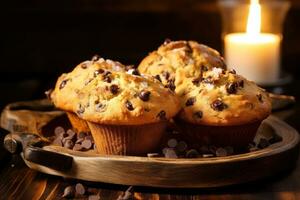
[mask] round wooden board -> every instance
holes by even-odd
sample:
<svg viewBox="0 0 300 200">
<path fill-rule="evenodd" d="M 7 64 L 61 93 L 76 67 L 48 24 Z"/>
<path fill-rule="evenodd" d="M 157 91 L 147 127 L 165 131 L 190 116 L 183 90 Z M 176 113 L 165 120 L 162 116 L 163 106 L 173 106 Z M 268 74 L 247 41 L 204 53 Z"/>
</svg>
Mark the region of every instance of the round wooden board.
<svg viewBox="0 0 300 200">
<path fill-rule="evenodd" d="M 91 153 L 77 152 L 54 146 L 45 146 L 44 149 L 51 151 L 58 152 L 73 157 L 72 169 L 66 172 L 54 170 L 50 168 L 30 162 L 24 159 L 26 164 L 31 168 L 48 174 L 90 181 L 129 185 L 176 188 L 200 188 L 217 187 L 248 182 L 270 176 L 282 171 L 290 169 L 294 166 L 298 158 L 299 146 L 299 136 L 297 131 L 282 121 L 270 115 L 270 117 L 264 121 L 257 135 L 267 135 L 276 133 L 281 136 L 283 140 L 264 149 L 248 153 L 225 157 L 185 159 L 150 158 L 144 157 L 122 156 L 104 156 Z"/>
</svg>

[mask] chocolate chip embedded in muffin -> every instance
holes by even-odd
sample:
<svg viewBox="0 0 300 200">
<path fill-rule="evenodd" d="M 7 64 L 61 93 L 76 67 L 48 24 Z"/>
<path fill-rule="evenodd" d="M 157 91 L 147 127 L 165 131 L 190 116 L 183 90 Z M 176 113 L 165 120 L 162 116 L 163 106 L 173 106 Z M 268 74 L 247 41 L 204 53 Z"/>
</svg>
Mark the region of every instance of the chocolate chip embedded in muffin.
<svg viewBox="0 0 300 200">
<path fill-rule="evenodd" d="M 126 108 L 130 111 L 134 110 L 134 108 L 132 104 L 128 99 L 125 103 Z"/>
<path fill-rule="evenodd" d="M 69 80 L 70 79 L 67 79 L 63 80 L 60 84 L 59 89 L 63 89 Z"/>
<path fill-rule="evenodd" d="M 101 57 L 100 56 L 96 54 L 96 55 L 93 56 L 91 60 L 91 61 L 95 62 L 99 60 Z"/>
<path fill-rule="evenodd" d="M 221 99 L 217 99 L 215 100 L 211 103 L 211 107 L 213 110 L 220 111 L 225 110 L 223 109 L 227 108 L 227 105 L 224 103 L 223 102 Z"/>
<path fill-rule="evenodd" d="M 239 80 L 241 81 L 237 81 L 239 82 L 237 83 L 239 87 L 243 88 L 244 86 L 244 80 Z"/>
<path fill-rule="evenodd" d="M 95 71 L 94 74 L 95 77 L 99 75 L 100 74 L 104 73 L 104 70 L 103 69 L 99 69 Z"/>
<path fill-rule="evenodd" d="M 203 112 L 202 111 L 198 111 L 194 113 L 193 116 L 195 119 L 201 119 L 203 116 Z"/>
<path fill-rule="evenodd" d="M 196 103 L 196 98 L 194 97 L 192 97 L 187 100 L 185 105 L 187 106 L 191 106 L 194 105 L 195 101 Z"/>
<path fill-rule="evenodd" d="M 138 95 L 141 100 L 144 101 L 148 101 L 150 99 L 150 95 L 151 93 L 152 92 L 143 90 L 138 94 L 140 95 Z"/>
<path fill-rule="evenodd" d="M 161 82 L 162 82 L 162 81 L 159 75 L 155 75 L 154 78 Z"/>
<path fill-rule="evenodd" d="M 258 94 L 256 95 L 259 101 L 262 102 L 263 102 L 262 94 Z"/>
<path fill-rule="evenodd" d="M 236 94 L 237 93 L 237 89 L 238 85 L 236 82 L 230 82 L 232 83 L 227 83 L 226 86 L 226 90 L 228 94 Z"/>
<path fill-rule="evenodd" d="M 100 112 L 104 112 L 106 109 L 106 105 L 102 103 L 98 102 L 95 102 L 96 106 L 95 104 L 95 111 Z"/>
<path fill-rule="evenodd" d="M 213 78 L 210 76 L 207 77 L 202 80 L 203 83 L 209 84 L 213 84 L 214 82 Z"/>
<path fill-rule="evenodd" d="M 80 104 L 79 103 L 79 107 L 77 111 L 76 110 L 77 114 L 79 114 L 80 115 L 84 113 L 85 112 L 85 108 Z"/>
<path fill-rule="evenodd" d="M 199 86 L 200 83 L 202 79 L 201 77 L 197 78 L 196 78 L 192 80 L 192 82 L 195 86 Z"/>
<path fill-rule="evenodd" d="M 166 120 L 166 112 L 163 110 L 161 111 L 157 114 L 157 118 L 159 118 L 161 120 Z"/>
<path fill-rule="evenodd" d="M 175 83 L 175 79 L 173 78 L 174 79 L 169 79 L 167 82 L 166 86 L 164 86 L 170 89 L 170 90 L 175 91 L 176 88 Z"/>
<path fill-rule="evenodd" d="M 110 92 L 115 95 L 116 94 L 118 93 L 119 89 L 118 85 L 116 85 L 114 84 L 110 86 Z"/>
<path fill-rule="evenodd" d="M 106 83 L 111 83 L 111 81 L 112 81 L 110 76 L 111 74 L 111 72 L 109 71 L 105 71 L 103 74 L 103 81 L 108 82 Z"/>
<path fill-rule="evenodd" d="M 229 73 L 234 74 L 236 74 L 236 71 L 233 69 L 232 68 L 229 72 Z"/>
<path fill-rule="evenodd" d="M 82 63 L 81 66 L 82 69 L 86 69 L 87 68 L 87 64 L 86 63 Z"/>
<path fill-rule="evenodd" d="M 162 74 L 166 80 L 168 80 L 170 76 L 170 73 L 168 71 L 164 71 Z"/>
<path fill-rule="evenodd" d="M 208 71 L 208 67 L 207 67 L 203 65 L 201 67 L 202 71 Z"/>
</svg>

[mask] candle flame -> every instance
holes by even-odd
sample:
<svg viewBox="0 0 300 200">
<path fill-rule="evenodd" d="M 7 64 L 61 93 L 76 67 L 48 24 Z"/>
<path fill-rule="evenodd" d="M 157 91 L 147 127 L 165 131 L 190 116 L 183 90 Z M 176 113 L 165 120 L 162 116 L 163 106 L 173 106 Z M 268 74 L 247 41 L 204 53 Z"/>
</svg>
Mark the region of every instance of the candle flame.
<svg viewBox="0 0 300 200">
<path fill-rule="evenodd" d="M 248 18 L 247 27 L 247 34 L 254 36 L 258 35 L 260 33 L 261 25 L 261 7 L 259 3 L 259 0 L 251 0 L 251 4 L 250 5 Z"/>
</svg>

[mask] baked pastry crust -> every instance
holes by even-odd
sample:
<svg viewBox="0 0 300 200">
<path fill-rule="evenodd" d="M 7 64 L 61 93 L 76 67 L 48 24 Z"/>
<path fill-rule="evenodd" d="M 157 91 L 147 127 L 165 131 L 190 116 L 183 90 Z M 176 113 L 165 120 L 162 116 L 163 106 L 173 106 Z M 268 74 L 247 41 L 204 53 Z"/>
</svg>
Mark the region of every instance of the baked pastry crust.
<svg viewBox="0 0 300 200">
<path fill-rule="evenodd" d="M 180 110 L 180 103 L 178 98 L 172 91 L 165 87 L 158 81 L 150 77 L 135 75 L 130 74 L 132 70 L 126 71 L 126 67 L 120 63 L 109 60 L 100 59 L 96 61 L 87 61 L 80 64 L 70 73 L 62 74 L 58 79 L 54 90 L 51 94 L 51 99 L 58 108 L 75 113 L 81 118 L 85 120 L 101 124 L 135 125 L 153 123 L 172 118 Z"/>
</svg>

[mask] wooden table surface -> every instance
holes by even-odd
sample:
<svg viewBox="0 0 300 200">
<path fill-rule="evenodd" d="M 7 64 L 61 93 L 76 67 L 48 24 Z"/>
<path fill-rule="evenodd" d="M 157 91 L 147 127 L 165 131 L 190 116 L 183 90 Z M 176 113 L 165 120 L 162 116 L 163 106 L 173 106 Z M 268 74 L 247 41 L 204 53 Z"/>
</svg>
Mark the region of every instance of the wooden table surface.
<svg viewBox="0 0 300 200">
<path fill-rule="evenodd" d="M 31 199 L 48 199 L 62 199 L 63 190 L 68 185 L 80 182 L 87 186 L 99 189 L 101 200 L 105 199 L 117 199 L 119 195 L 126 190 L 128 186 L 86 182 L 73 180 L 67 180 L 62 178 L 40 173 L 30 169 L 25 165 L 22 159 L 19 155 L 12 155 L 5 153 L 3 149 L 0 149 L 0 199 L 24 200 Z M 294 170 L 286 172 L 270 178 L 250 183 L 222 188 L 202 189 L 166 189 L 139 187 L 134 187 L 134 195 L 135 199 L 171 200 L 208 199 L 220 199 L 224 200 L 231 199 L 250 199 L 259 200 L 276 199 L 289 200 L 300 199 L 300 160 L 298 160 L 298 165 Z M 278 115 L 295 126 L 297 118 L 298 108 L 297 106 L 290 110 L 281 112 Z M 147 181 L 146 176 L 144 181 Z"/>
</svg>

